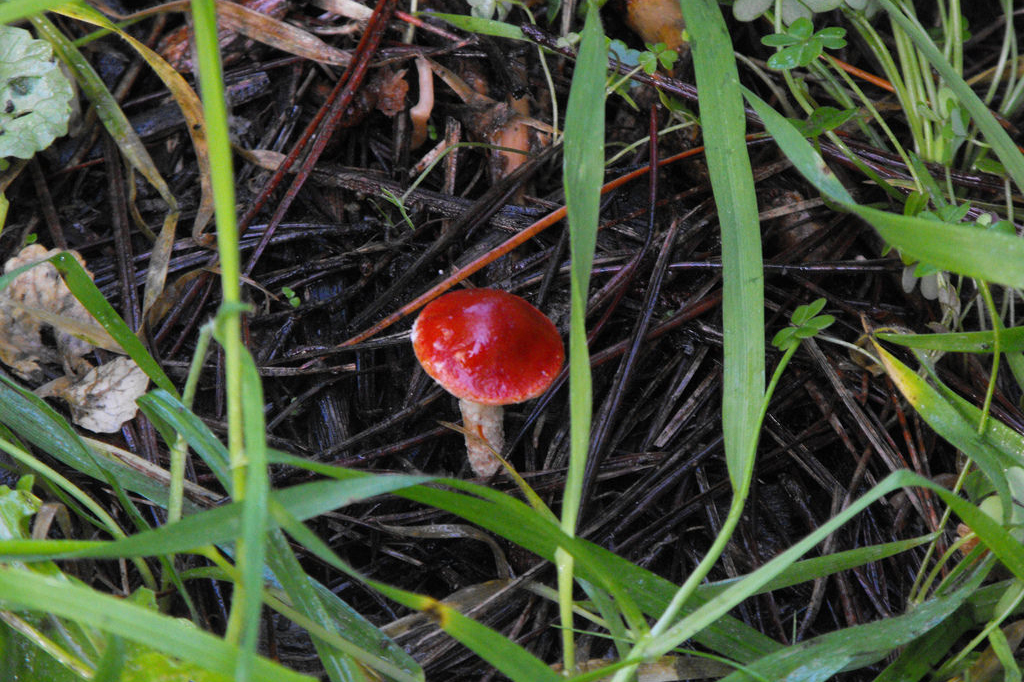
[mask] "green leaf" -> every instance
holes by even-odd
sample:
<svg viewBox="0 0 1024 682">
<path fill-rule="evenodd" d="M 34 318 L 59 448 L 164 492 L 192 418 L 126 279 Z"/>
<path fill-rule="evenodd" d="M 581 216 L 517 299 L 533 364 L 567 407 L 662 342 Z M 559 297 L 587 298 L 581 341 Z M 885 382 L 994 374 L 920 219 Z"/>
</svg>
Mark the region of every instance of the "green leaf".
<svg viewBox="0 0 1024 682">
<path fill-rule="evenodd" d="M 763 36 L 760 41 L 764 45 L 774 47 L 783 47 L 800 43 L 801 39 L 786 33 L 776 33 Z"/>
<path fill-rule="evenodd" d="M 796 328 L 791 326 L 787 326 L 776 333 L 771 342 L 773 346 L 781 350 L 787 350 L 792 344 L 796 342 Z"/>
<path fill-rule="evenodd" d="M 802 41 L 806 40 L 811 37 L 813 30 L 813 25 L 811 21 L 804 17 L 800 17 L 789 26 L 788 32 Z"/>
<path fill-rule="evenodd" d="M 511 24 L 486 18 L 472 16 L 430 12 L 429 17 L 445 21 L 456 27 L 468 32 L 515 40 L 527 40 L 519 27 Z"/>
<path fill-rule="evenodd" d="M 799 123 L 802 127 L 801 133 L 808 137 L 815 137 L 825 132 L 838 128 L 857 115 L 858 111 L 856 108 L 841 110 L 828 106 L 823 106 L 814 110 L 806 121 Z"/>
<path fill-rule="evenodd" d="M 37 152 L 49 146 L 55 138 L 66 134 L 71 111 L 70 104 L 73 94 L 71 84 L 61 71 L 48 42 L 33 39 L 30 33 L 22 29 L 0 25 L 0 157 L 30 158 Z"/>
<path fill-rule="evenodd" d="M 767 60 L 767 64 L 770 68 L 778 70 L 788 70 L 801 66 L 802 44 L 797 44 L 786 47 L 774 54 Z"/>
<path fill-rule="evenodd" d="M 760 16 L 772 6 L 774 0 L 736 0 L 733 5 L 732 9 L 734 17 L 739 21 L 744 22 L 748 22 L 753 20 Z"/>
</svg>

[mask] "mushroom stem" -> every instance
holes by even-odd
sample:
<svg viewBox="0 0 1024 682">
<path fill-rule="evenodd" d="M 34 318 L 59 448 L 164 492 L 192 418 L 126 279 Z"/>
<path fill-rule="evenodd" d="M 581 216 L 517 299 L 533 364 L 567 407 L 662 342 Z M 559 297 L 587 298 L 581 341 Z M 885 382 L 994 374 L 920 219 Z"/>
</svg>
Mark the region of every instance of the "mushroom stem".
<svg viewBox="0 0 1024 682">
<path fill-rule="evenodd" d="M 416 61 L 417 66 L 419 89 L 419 102 L 409 110 L 409 114 L 413 127 L 410 145 L 410 149 L 416 149 L 424 143 L 428 134 L 428 121 L 434 105 L 433 71 L 425 58 L 418 57 Z"/>
<path fill-rule="evenodd" d="M 494 456 L 492 449 L 500 454 L 504 446 L 503 417 L 503 407 L 499 405 L 482 404 L 465 399 L 460 399 L 459 403 L 464 426 L 467 432 L 465 438 L 469 463 L 476 476 L 489 479 L 500 468 L 501 462 Z"/>
</svg>

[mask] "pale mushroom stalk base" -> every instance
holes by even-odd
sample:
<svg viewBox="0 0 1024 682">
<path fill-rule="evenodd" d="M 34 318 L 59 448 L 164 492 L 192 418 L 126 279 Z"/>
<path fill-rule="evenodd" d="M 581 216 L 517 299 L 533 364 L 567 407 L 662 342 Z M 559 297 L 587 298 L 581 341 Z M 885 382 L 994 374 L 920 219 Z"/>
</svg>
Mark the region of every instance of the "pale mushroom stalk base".
<svg viewBox="0 0 1024 682">
<path fill-rule="evenodd" d="M 459 403 L 465 429 L 471 434 L 465 437 L 468 459 L 472 469 L 476 476 L 489 479 L 501 466 L 501 462 L 494 456 L 492 449 L 500 454 L 504 446 L 503 417 L 503 406 L 477 403 L 466 399 L 460 399 Z"/>
</svg>

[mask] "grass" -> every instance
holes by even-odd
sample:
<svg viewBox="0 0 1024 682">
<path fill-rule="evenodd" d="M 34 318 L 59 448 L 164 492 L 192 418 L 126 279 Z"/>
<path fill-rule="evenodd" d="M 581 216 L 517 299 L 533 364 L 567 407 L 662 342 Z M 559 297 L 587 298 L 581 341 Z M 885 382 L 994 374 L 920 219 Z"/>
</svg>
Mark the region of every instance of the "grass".
<svg viewBox="0 0 1024 682">
<path fill-rule="evenodd" d="M 732 501 L 715 539 L 680 586 L 578 536 L 590 442 L 593 405 L 586 308 L 600 219 L 605 153 L 605 95 L 610 76 L 599 7 L 587 3 L 566 111 L 563 176 L 571 251 L 569 339 L 570 454 L 558 517 L 533 494 L 529 505 L 491 488 L 443 477 L 374 474 L 316 463 L 268 447 L 261 379 L 242 338 L 243 299 L 231 152 L 213 0 L 193 0 L 203 111 L 188 84 L 133 41 L 189 113 L 196 151 L 203 160 L 203 202 L 215 216 L 222 303 L 208 333 L 224 355 L 227 437 L 223 443 L 189 407 L 207 348 L 201 343 L 183 397 L 138 337 L 128 328 L 73 258 L 56 255 L 51 260 L 106 332 L 147 373 L 155 387 L 139 403 L 176 459 L 167 478 L 153 478 L 80 436 L 56 411 L 11 380 L 0 383 L 0 447 L 23 466 L 23 486 L 0 492 L 0 605 L 25 623 L 0 637 L 6 652 L 26 644 L 32 661 L 56 662 L 63 679 L 120 679 L 135 665 L 184 666 L 175 679 L 296 680 L 309 678 L 267 658 L 258 649 L 261 613 L 271 607 L 307 630 L 330 680 L 423 680 L 424 672 L 416 660 L 306 570 L 295 549 L 408 609 L 418 611 L 513 681 L 628 679 L 660 656 L 683 658 L 680 647 L 695 642 L 736 668 L 725 680 L 813 679 L 879 664 L 873 679 L 923 679 L 932 669 L 963 670 L 975 648 L 988 643 L 1009 676 L 1017 667 L 1000 625 L 1020 611 L 1024 551 L 1014 527 L 1024 474 L 1024 437 L 989 414 L 1001 356 L 1021 383 L 1022 333 L 1003 312 L 1024 285 L 1022 240 L 977 221 L 943 222 L 920 211 L 968 201 L 918 163 L 909 192 L 889 190 L 888 204 L 862 204 L 823 159 L 818 142 L 741 83 L 722 7 L 711 0 L 684 3 L 702 112 L 702 139 L 721 237 L 723 278 L 723 400 L 720 411 Z M 904 257 L 977 282 L 979 307 L 987 311 L 990 328 L 915 336 L 883 330 L 870 334 L 869 351 L 921 420 L 967 458 L 955 493 L 911 471 L 898 471 L 866 489 L 811 533 L 763 565 L 725 584 L 708 583 L 747 506 L 765 414 L 790 360 L 829 322 L 819 306 L 796 308 L 789 333 L 776 338 L 782 354 L 767 384 L 763 273 L 757 197 L 747 142 L 745 103 L 790 163 L 835 208 L 859 216 Z M 388 493 L 460 517 L 556 565 L 563 675 L 521 645 L 433 597 L 387 584 L 363 573 L 303 524 L 335 509 Z M 962 56 L 950 49 L 950 36 L 960 32 L 958 3 L 943 3 L 946 33 L 936 46 L 908 4 L 878 0 L 898 43 L 897 55 L 888 54 L 874 24 L 856 10 L 844 9 L 905 101 L 915 150 L 893 149 L 909 161 L 915 153 L 947 165 L 993 153 L 1011 186 L 1024 189 L 1024 158 L 989 111 L 995 83 L 983 100 L 963 78 Z M 822 578 L 929 543 L 935 549 L 917 579 L 912 610 L 784 646 L 731 614 L 766 590 Z M 813 550 L 880 499 L 910 487 L 931 492 L 990 549 L 957 560 L 951 550 L 938 557 L 940 533 L 810 558 Z M 179 214 L 176 201 L 118 106 L 85 58 L 41 11 L 53 10 L 111 31 L 121 31 L 86 4 L 6 2 L 0 21 L 29 14 L 36 30 L 54 44 L 127 158 L 168 203 L 164 226 L 155 241 L 169 251 Z M 212 575 L 233 585 L 224 636 L 212 634 L 165 612 L 155 595 L 166 589 L 186 596 L 189 579 Z M 978 407 L 945 386 L 927 350 L 992 355 L 990 392 Z M 132 560 L 143 586 L 132 599 L 118 599 L 61 571 L 66 560 Z M 110 539 L 37 539 L 26 528 L 39 509 L 32 490 L 59 500 Z M 615 639 L 616 659 L 602 670 L 576 671 L 581 613 L 591 629 Z M 204 462 L 228 497 L 212 509 L 184 493 L 185 450 Z M 941 90 L 972 124 L 955 146 L 937 146 L 944 122 L 918 116 L 921 105 L 934 106 Z M 33 451 L 48 453 L 64 467 L 113 489 L 125 513 L 111 516 L 82 486 L 37 458 Z M 787 87 L 808 116 L 816 110 L 800 67 L 785 73 Z M 271 466 L 307 471 L 318 480 L 272 489 Z M 170 511 L 165 524 L 152 528 L 131 503 L 136 495 Z M 523 34 L 508 24 L 477 19 L 461 25 L 518 40 Z M 180 572 L 174 558 L 190 554 L 206 559 L 208 567 Z M 837 103 L 864 96 L 829 77 Z M 802 67 L 820 76 L 835 65 L 820 54 Z M 162 273 L 147 281 L 147 308 L 163 288 Z M 911 348 L 915 367 L 897 358 L 884 344 Z M 1013 577 L 984 585 L 997 560 Z M 922 195 L 916 213 L 890 199 Z M 7 676 L 33 674 L 8 660 Z M 46 633 L 56 618 L 63 640 Z M 990 494 L 999 513 L 981 511 Z M 1000 217 L 1013 221 L 1012 198 Z M 1011 64 L 1013 40 L 1000 59 Z M 889 129 L 874 139 L 897 140 Z M 0 278 L 5 287 L 18 272 Z"/>
</svg>

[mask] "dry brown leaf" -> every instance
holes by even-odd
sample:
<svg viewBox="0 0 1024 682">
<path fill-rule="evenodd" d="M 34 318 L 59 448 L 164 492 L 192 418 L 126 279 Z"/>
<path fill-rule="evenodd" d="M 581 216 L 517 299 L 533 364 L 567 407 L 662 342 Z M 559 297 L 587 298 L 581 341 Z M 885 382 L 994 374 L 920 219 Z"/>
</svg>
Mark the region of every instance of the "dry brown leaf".
<svg viewBox="0 0 1024 682">
<path fill-rule="evenodd" d="M 351 61 L 351 55 L 344 51 L 334 48 L 307 31 L 236 3 L 224 1 L 217 3 L 218 18 L 224 27 L 235 31 L 252 39 L 291 54 L 311 60 L 338 66 L 347 66 Z"/>
<path fill-rule="evenodd" d="M 149 379 L 133 360 L 127 357 L 118 357 L 112 361 L 92 369 L 76 382 L 68 377 L 49 384 L 43 392 L 63 399 L 69 404 L 73 423 L 96 433 L 112 433 L 118 431 L 123 423 L 134 418 L 138 409 L 135 401 L 145 393 Z"/>
<path fill-rule="evenodd" d="M 0 292 L 0 359 L 21 378 L 38 383 L 44 377 L 39 362 L 62 362 L 67 366 L 76 366 L 81 356 L 93 349 L 93 345 L 67 332 L 62 322 L 66 321 L 72 328 L 98 329 L 88 312 L 69 290 L 54 266 L 48 263 L 43 263 L 16 277 L 8 287 Z M 48 251 L 37 243 L 24 248 L 16 257 L 7 261 L 3 270 L 8 273 L 22 266 L 41 261 L 55 254 L 56 250 Z M 54 326 L 57 350 L 44 346 L 41 332 L 45 326 Z M 84 266 L 84 262 L 78 253 L 71 251 L 75 258 Z"/>
</svg>

